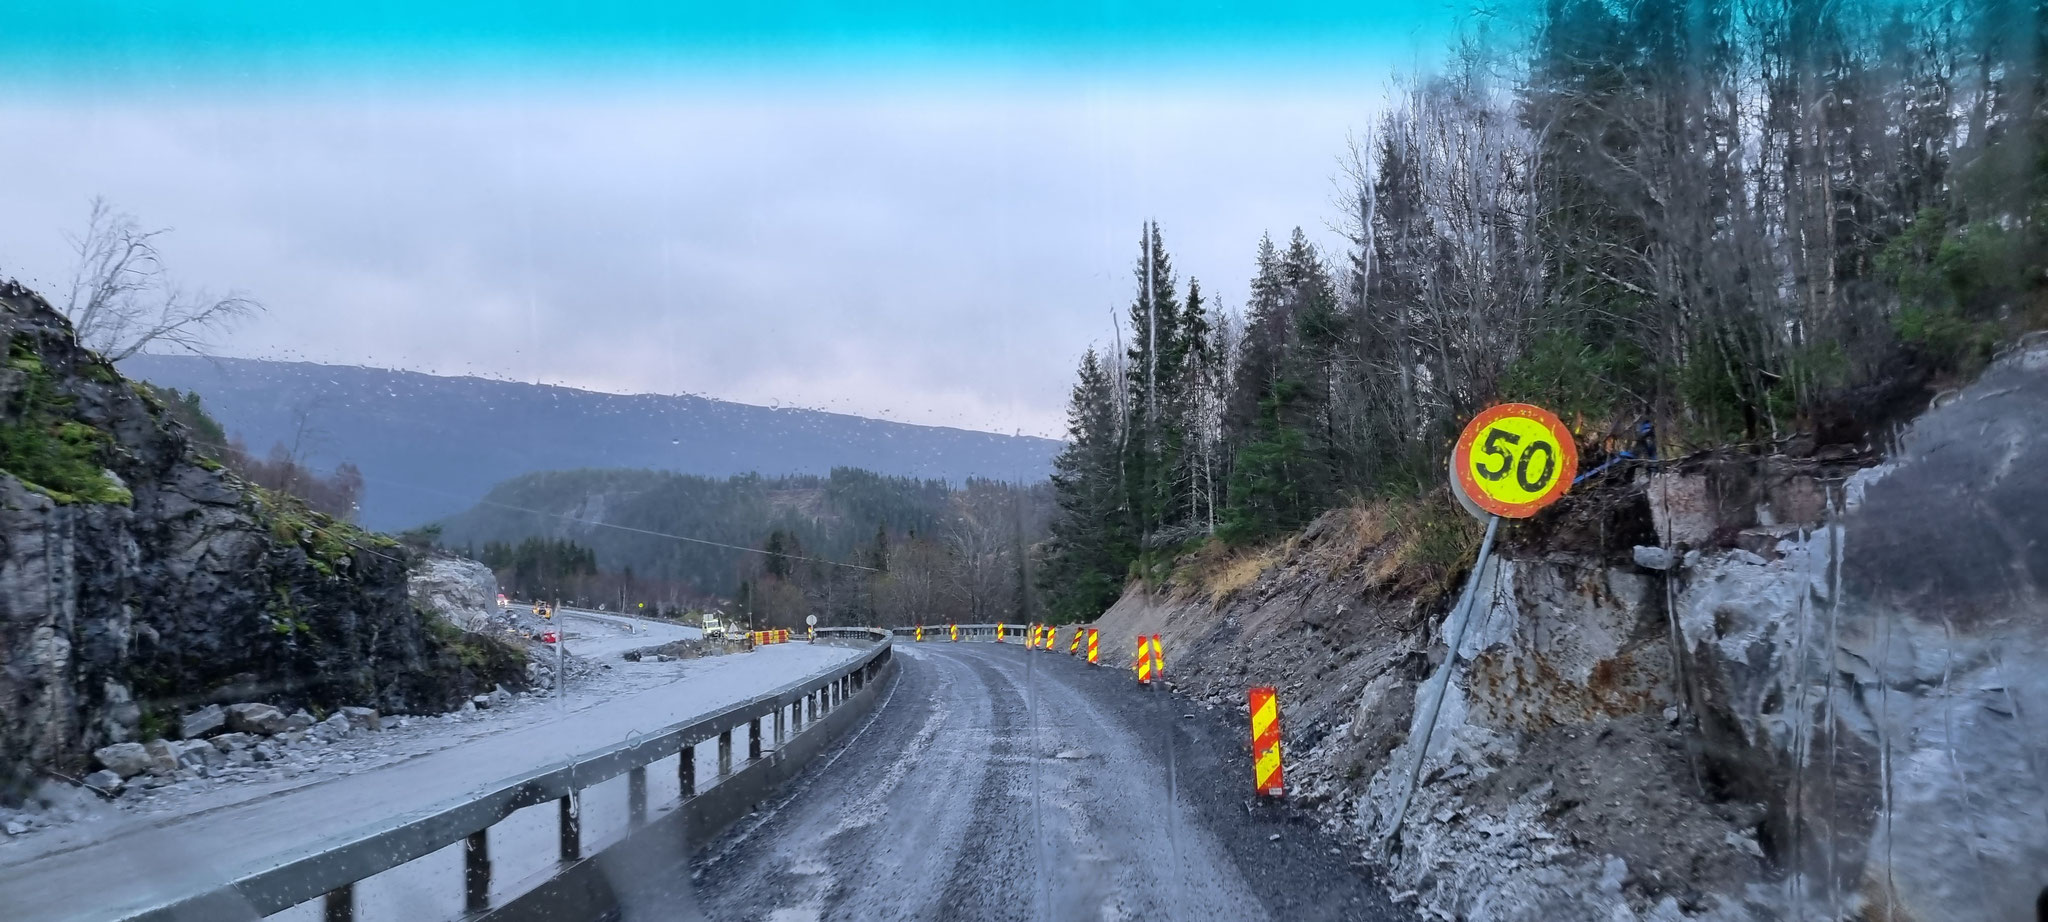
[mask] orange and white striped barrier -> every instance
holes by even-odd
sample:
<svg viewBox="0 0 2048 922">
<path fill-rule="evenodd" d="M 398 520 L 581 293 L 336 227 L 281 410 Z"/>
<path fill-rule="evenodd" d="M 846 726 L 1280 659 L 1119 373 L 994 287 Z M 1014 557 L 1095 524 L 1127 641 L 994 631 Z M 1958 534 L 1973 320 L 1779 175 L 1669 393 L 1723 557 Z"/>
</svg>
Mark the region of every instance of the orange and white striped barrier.
<svg viewBox="0 0 2048 922">
<path fill-rule="evenodd" d="M 959 642 L 959 629 L 957 624 L 949 624 L 950 638 L 951 642 Z"/>
<path fill-rule="evenodd" d="M 1149 638 L 1144 635 L 1139 635 L 1136 640 L 1137 650 L 1135 665 L 1137 680 L 1141 685 L 1150 685 L 1152 680 L 1152 669 L 1149 642 Z"/>
<path fill-rule="evenodd" d="M 1271 687 L 1254 687 L 1249 690 L 1249 706 L 1251 717 L 1252 747 L 1255 769 L 1255 788 L 1259 795 L 1279 797 L 1283 794 L 1281 747 L 1276 688 Z"/>
<path fill-rule="evenodd" d="M 1098 656 L 1099 650 L 1098 643 L 1099 639 L 1098 629 L 1087 629 L 1086 654 L 1088 664 L 1099 664 Z"/>
<path fill-rule="evenodd" d="M 1149 641 L 1153 674 L 1155 678 L 1163 681 L 1165 673 L 1161 636 L 1157 634 L 1152 634 Z"/>
<path fill-rule="evenodd" d="M 1070 656 L 1078 654 L 1084 634 L 1084 630 L 1077 626 L 1071 639 L 1068 651 Z"/>
</svg>

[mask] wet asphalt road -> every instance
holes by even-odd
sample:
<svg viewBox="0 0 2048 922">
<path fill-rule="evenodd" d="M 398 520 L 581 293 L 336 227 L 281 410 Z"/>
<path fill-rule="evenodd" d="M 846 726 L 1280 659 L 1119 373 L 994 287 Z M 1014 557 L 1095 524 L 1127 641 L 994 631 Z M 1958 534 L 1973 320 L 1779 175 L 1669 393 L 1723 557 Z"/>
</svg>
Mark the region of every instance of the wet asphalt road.
<svg viewBox="0 0 2048 922">
<path fill-rule="evenodd" d="M 1284 808 L 1252 803 L 1246 732 L 1235 710 L 1198 708 L 1161 690 L 1139 690 L 1128 673 L 1010 644 L 898 643 L 900 667 L 873 713 L 844 743 L 827 751 L 777 799 L 701 852 L 695 863 L 695 902 L 709 920 L 812 920 L 1387 920 L 1407 918 L 1313 826 Z"/>
</svg>

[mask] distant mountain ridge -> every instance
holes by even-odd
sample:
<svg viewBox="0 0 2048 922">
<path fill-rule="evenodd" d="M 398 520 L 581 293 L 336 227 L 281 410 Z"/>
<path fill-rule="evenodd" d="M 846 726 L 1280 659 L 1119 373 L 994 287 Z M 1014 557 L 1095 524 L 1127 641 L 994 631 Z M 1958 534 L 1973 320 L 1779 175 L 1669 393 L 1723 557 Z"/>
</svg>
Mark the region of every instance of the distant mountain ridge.
<svg viewBox="0 0 2048 922">
<path fill-rule="evenodd" d="M 139 355 L 122 362 L 122 372 L 163 386 L 198 392 L 207 410 L 260 457 L 275 443 L 298 444 L 300 456 L 322 471 L 346 460 L 358 465 L 368 484 L 361 519 L 369 527 L 386 531 L 411 527 L 466 511 L 501 481 L 532 472 L 586 468 L 634 468 L 721 477 L 744 473 L 825 475 L 836 467 L 857 467 L 883 474 L 960 481 L 970 477 L 1031 481 L 1047 477 L 1060 443 L 1054 440 L 900 423 L 806 409 L 770 408 L 694 396 L 608 394 L 563 387 L 352 366 L 228 358 Z"/>
</svg>

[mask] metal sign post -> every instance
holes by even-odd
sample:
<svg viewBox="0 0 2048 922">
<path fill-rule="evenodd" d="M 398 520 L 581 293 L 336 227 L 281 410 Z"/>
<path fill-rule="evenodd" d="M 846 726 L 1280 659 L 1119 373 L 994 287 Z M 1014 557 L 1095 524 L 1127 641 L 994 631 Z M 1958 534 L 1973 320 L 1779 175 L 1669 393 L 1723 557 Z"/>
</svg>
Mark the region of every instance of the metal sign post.
<svg viewBox="0 0 2048 922">
<path fill-rule="evenodd" d="M 1449 473 L 1452 494 L 1466 510 L 1487 523 L 1478 555 L 1462 593 L 1444 626 L 1448 652 L 1428 684 L 1427 698 L 1418 699 L 1417 713 L 1426 713 L 1400 801 L 1379 843 L 1383 852 L 1396 840 L 1419 782 L 1448 687 L 1458 665 L 1460 651 L 1502 517 L 1528 518 L 1562 497 L 1572 487 L 1579 457 L 1573 434 L 1555 415 L 1540 407 L 1513 403 L 1493 406 L 1469 421 L 1454 446 Z"/>
</svg>

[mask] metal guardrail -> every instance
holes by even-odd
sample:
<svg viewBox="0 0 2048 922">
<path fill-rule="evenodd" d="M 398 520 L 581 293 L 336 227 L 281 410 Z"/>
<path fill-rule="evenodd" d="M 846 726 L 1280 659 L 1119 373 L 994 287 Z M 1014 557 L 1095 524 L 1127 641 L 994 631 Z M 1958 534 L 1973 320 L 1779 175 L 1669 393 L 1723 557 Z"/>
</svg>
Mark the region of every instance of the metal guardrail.
<svg viewBox="0 0 2048 922">
<path fill-rule="evenodd" d="M 1029 626 L 1024 624 L 995 623 L 957 624 L 940 623 L 923 625 L 926 637 L 925 642 L 948 642 L 951 627 L 959 627 L 961 641 L 991 642 L 996 640 L 998 627 L 1002 627 L 1002 642 L 1024 643 L 1028 636 Z M 889 629 L 894 636 L 907 638 L 914 637 L 916 628 L 912 627 L 897 627 Z"/>
<path fill-rule="evenodd" d="M 868 640 L 875 646 L 852 663 L 826 670 L 705 716 L 562 762 L 508 778 L 484 793 L 354 832 L 344 842 L 304 854 L 284 856 L 272 867 L 238 878 L 204 893 L 186 896 L 127 917 L 134 922 L 153 922 L 272 914 L 314 900 L 324 900 L 325 922 L 353 921 L 356 882 L 463 841 L 465 912 L 472 917 L 492 911 L 488 829 L 520 810 L 554 801 L 560 804 L 559 848 L 562 868 L 584 860 L 580 829 L 580 791 L 627 774 L 629 831 L 647 823 L 647 765 L 677 754 L 682 809 L 735 774 L 733 730 L 749 727 L 747 765 L 763 759 L 763 721 L 772 720 L 775 746 L 824 718 L 881 673 L 892 657 L 892 633 L 878 628 L 830 628 L 836 639 Z M 717 774 L 705 788 L 698 785 L 695 747 L 717 743 Z"/>
</svg>

